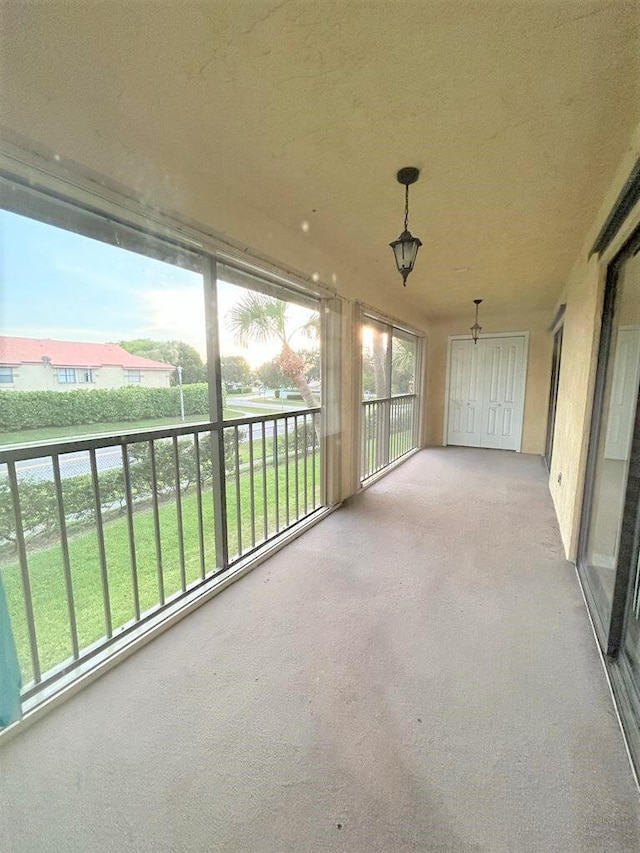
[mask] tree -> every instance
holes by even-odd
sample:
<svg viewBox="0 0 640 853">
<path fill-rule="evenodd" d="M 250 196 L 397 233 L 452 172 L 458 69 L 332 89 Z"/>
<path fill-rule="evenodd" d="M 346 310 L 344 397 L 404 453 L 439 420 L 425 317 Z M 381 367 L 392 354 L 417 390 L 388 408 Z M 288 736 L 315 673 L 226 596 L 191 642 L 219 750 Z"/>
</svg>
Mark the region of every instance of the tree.
<svg viewBox="0 0 640 853">
<path fill-rule="evenodd" d="M 391 380 L 392 378 L 392 394 L 399 394 L 414 393 L 414 389 L 416 366 L 416 349 L 414 343 L 403 339 L 394 335 L 393 340 Z"/>
<path fill-rule="evenodd" d="M 135 339 L 128 341 L 120 341 L 119 344 L 130 353 L 171 364 L 176 367 L 179 365 L 183 368 L 182 383 L 187 384 L 207 382 L 206 368 L 198 351 L 192 346 L 182 341 L 155 341 L 151 339 Z M 171 375 L 171 385 L 177 384 L 177 371 Z"/>
<path fill-rule="evenodd" d="M 222 381 L 225 383 L 231 383 L 245 386 L 250 384 L 252 379 L 252 372 L 246 359 L 241 356 L 221 356 L 221 367 Z"/>
<path fill-rule="evenodd" d="M 363 392 L 373 394 L 379 399 L 387 396 L 386 346 L 383 337 L 383 333 L 373 326 L 372 331 L 371 347 L 365 346 L 362 353 L 363 361 L 363 374 L 362 378 Z"/>
<path fill-rule="evenodd" d="M 262 382 L 265 387 L 273 389 L 284 387 L 287 383 L 287 378 L 280 367 L 278 359 L 273 359 L 270 361 L 266 362 L 257 368 L 256 372 L 258 379 Z"/>
<path fill-rule="evenodd" d="M 291 329 L 287 314 L 287 303 L 281 300 L 255 293 L 248 293 L 229 311 L 228 320 L 237 342 L 246 347 L 252 341 L 262 343 L 277 339 L 281 346 L 281 351 L 276 360 L 284 375 L 296 386 L 307 406 L 311 408 L 317 407 L 317 402 L 307 382 L 305 361 L 299 353 L 293 350 L 291 343 L 294 333 L 301 331 L 310 337 L 317 333 L 318 316 L 314 315 L 308 322 L 298 329 Z"/>
<path fill-rule="evenodd" d="M 320 353 L 319 349 L 306 349 L 304 350 L 299 350 L 298 352 L 305 364 L 307 382 L 313 382 L 320 381 L 321 370 Z"/>
</svg>

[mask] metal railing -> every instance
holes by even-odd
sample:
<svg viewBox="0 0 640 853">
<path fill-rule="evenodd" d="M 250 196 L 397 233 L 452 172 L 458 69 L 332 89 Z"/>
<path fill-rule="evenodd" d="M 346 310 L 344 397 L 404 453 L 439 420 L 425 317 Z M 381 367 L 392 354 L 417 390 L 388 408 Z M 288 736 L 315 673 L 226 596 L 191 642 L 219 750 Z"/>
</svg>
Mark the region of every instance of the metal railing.
<svg viewBox="0 0 640 853">
<path fill-rule="evenodd" d="M 417 415 L 416 394 L 405 395 L 366 401 L 362 402 L 361 478 L 363 482 L 403 456 L 417 446 Z"/>
<path fill-rule="evenodd" d="M 318 408 L 242 419 L 133 432 L 125 434 L 0 449 L 0 566 L 25 686 L 22 698 L 29 699 L 133 630 L 318 509 L 322 501 Z"/>
<path fill-rule="evenodd" d="M 224 431 L 227 510 L 227 526 L 231 560 L 245 555 L 304 518 L 320 506 L 320 447 L 319 436 L 320 408 L 263 417 L 255 417 L 225 422 Z"/>
</svg>

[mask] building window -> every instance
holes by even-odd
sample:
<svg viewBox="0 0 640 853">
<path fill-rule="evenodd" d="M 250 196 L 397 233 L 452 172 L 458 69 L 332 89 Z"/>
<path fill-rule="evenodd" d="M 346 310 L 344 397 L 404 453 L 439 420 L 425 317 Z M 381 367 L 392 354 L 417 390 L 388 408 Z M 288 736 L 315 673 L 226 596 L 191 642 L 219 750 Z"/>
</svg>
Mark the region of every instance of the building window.
<svg viewBox="0 0 640 853">
<path fill-rule="evenodd" d="M 128 384 L 137 384 L 141 383 L 142 379 L 141 372 L 140 370 L 126 370 L 126 380 Z"/>
<path fill-rule="evenodd" d="M 85 384 L 92 384 L 94 380 L 93 370 L 89 368 L 84 368 L 82 369 L 76 369 L 76 378 L 78 383 Z"/>
<path fill-rule="evenodd" d="M 71 368 L 59 368 L 57 372 L 58 378 L 58 382 L 61 384 L 76 384 L 76 373 L 75 369 Z"/>
<path fill-rule="evenodd" d="M 14 380 L 13 373 L 13 368 L 9 367 L 0 367 L 0 384 L 12 384 Z"/>
</svg>

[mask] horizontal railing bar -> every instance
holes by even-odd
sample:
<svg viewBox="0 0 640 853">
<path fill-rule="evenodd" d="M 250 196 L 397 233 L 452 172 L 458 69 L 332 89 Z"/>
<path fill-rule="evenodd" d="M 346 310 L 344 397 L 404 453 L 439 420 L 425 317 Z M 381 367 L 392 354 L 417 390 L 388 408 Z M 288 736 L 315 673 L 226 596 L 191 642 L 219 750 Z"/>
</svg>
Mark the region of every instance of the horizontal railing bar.
<svg viewBox="0 0 640 853">
<path fill-rule="evenodd" d="M 82 438 L 61 440 L 56 442 L 26 443 L 18 445 L 10 445 L 0 449 L 0 464 L 12 461 L 19 461 L 69 453 L 109 447 L 118 447 L 134 443 L 197 434 L 216 430 L 221 426 L 239 426 L 281 420 L 303 412 L 315 414 L 321 412 L 320 407 L 308 409 L 297 409 L 269 414 L 223 420 L 222 424 L 215 422 L 201 422 L 170 427 L 159 427 L 142 431 L 120 432 L 116 435 L 105 435 Z"/>
<path fill-rule="evenodd" d="M 284 411 L 272 414 L 242 418 L 229 419 L 223 421 L 223 426 L 239 426 L 286 419 L 297 415 L 313 413 L 314 414 L 322 412 L 319 406 L 314 408 L 294 409 L 295 410 Z"/>
<path fill-rule="evenodd" d="M 362 403 L 363 406 L 370 406 L 382 403 L 416 399 L 417 394 L 404 394 L 402 395 L 394 395 L 390 397 L 381 397 L 373 399 L 367 400 L 363 400 Z"/>
<path fill-rule="evenodd" d="M 0 463 L 38 458 L 55 454 L 60 454 L 110 447 L 119 447 L 134 443 L 194 434 L 204 432 L 209 432 L 218 428 L 218 423 L 202 423 L 165 428 L 156 428 L 148 430 L 80 439 L 73 439 L 56 442 L 15 445 L 0 449 Z"/>
</svg>

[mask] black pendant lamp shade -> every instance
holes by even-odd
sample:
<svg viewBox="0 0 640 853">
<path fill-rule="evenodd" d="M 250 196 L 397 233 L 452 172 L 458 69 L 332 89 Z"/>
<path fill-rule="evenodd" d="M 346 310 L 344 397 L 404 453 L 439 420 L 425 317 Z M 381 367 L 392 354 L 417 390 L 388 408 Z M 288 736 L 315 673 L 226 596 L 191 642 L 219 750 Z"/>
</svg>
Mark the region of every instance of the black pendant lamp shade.
<svg viewBox="0 0 640 853">
<path fill-rule="evenodd" d="M 390 245 L 394 252 L 397 268 L 403 278 L 403 285 L 406 285 L 406 280 L 409 274 L 413 270 L 418 250 L 422 244 L 420 239 L 412 235 L 408 228 L 408 203 L 409 185 L 417 181 L 420 171 L 414 167 L 405 167 L 397 172 L 397 181 L 405 186 L 405 210 L 404 229 L 397 240 L 393 241 Z"/>
</svg>

